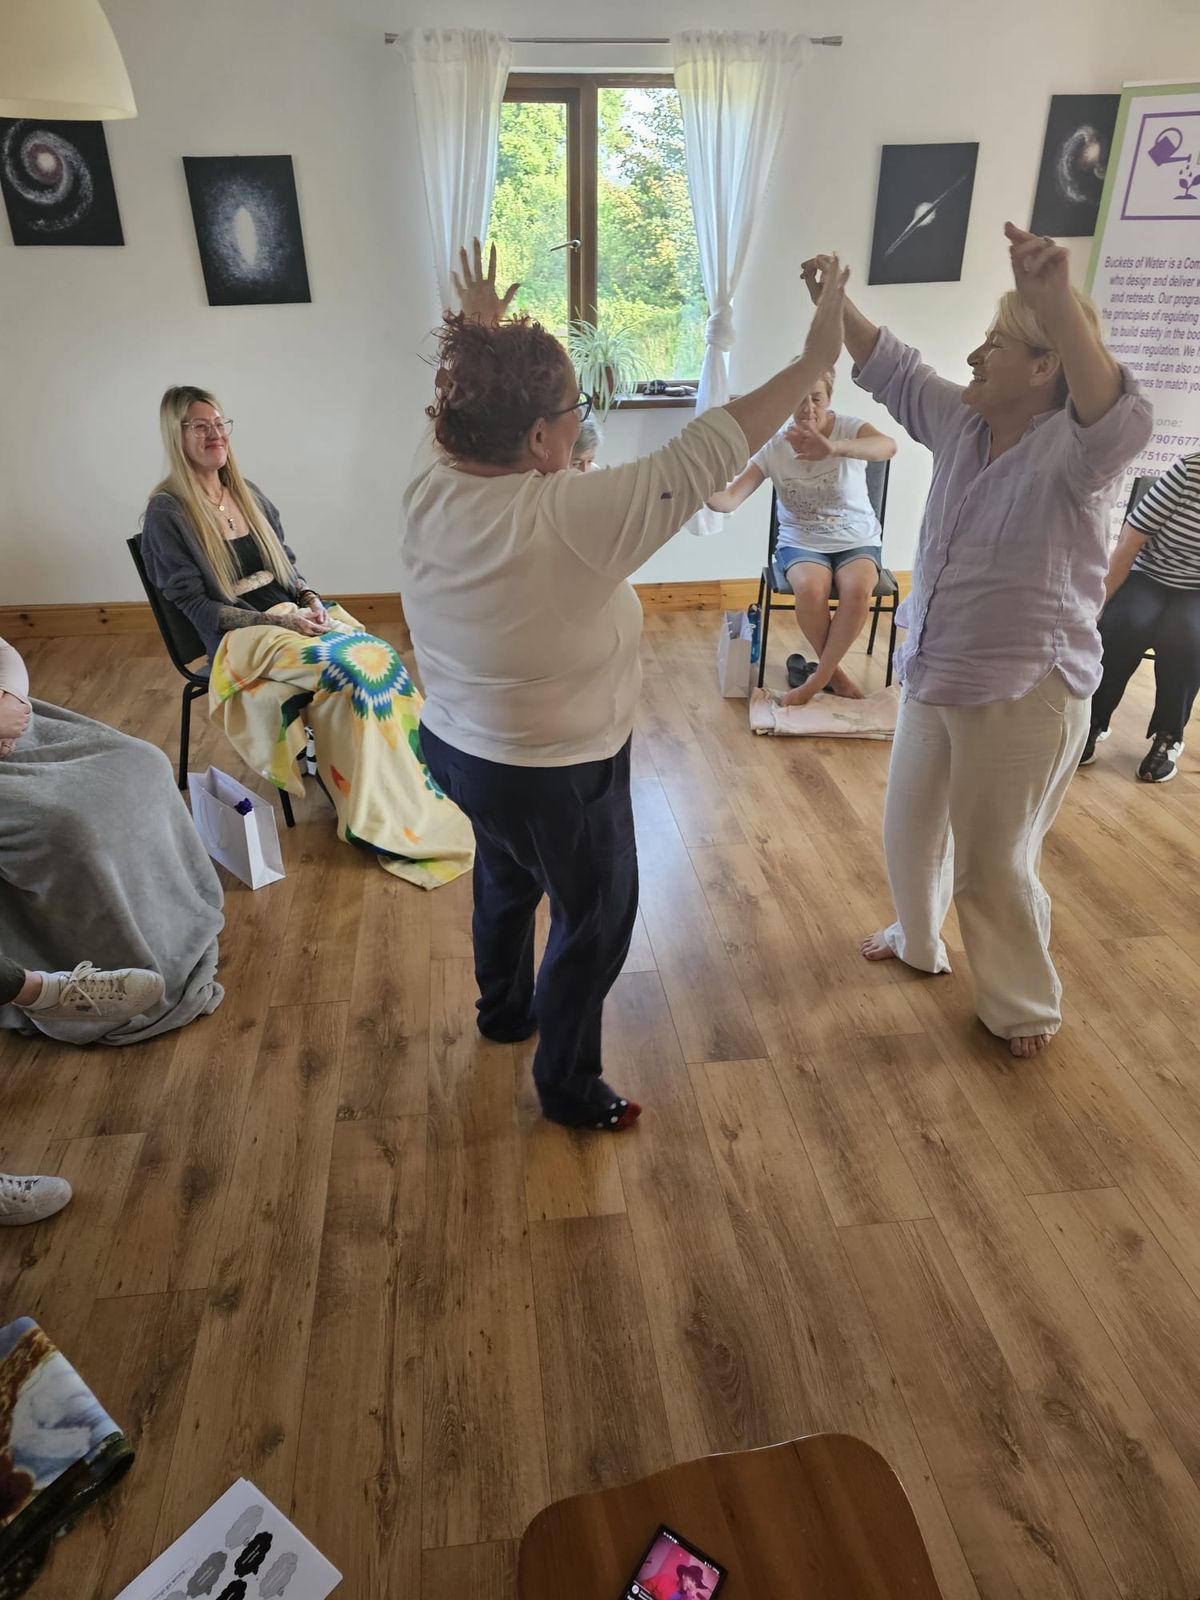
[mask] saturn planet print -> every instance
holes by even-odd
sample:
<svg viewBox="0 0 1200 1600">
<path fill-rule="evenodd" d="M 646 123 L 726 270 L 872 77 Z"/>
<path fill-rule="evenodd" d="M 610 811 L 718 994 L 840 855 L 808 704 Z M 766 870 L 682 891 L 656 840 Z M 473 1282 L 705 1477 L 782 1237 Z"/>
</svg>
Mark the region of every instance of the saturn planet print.
<svg viewBox="0 0 1200 1600">
<path fill-rule="evenodd" d="M 311 301 L 292 158 L 288 156 L 184 157 L 184 167 L 209 305 L 230 305 L 294 303 Z"/>
<path fill-rule="evenodd" d="M 0 119 L 0 182 L 14 245 L 121 246 L 124 242 L 103 124 L 98 121 L 44 121 L 32 119 Z"/>
</svg>

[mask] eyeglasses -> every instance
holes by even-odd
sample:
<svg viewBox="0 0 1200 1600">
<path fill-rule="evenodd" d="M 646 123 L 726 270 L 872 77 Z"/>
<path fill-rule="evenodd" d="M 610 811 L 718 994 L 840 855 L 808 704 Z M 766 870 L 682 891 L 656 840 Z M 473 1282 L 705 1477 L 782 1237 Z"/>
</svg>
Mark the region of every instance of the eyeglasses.
<svg viewBox="0 0 1200 1600">
<path fill-rule="evenodd" d="M 233 426 L 233 419 L 223 419 L 217 422 L 197 421 L 182 423 L 182 431 L 191 433 L 195 438 L 228 438 L 231 434 Z"/>
<path fill-rule="evenodd" d="M 581 422 L 586 421 L 591 413 L 593 406 L 592 398 L 581 390 L 578 400 L 574 404 L 551 411 L 547 414 L 552 417 L 566 414 L 572 411 L 580 411 Z"/>
</svg>

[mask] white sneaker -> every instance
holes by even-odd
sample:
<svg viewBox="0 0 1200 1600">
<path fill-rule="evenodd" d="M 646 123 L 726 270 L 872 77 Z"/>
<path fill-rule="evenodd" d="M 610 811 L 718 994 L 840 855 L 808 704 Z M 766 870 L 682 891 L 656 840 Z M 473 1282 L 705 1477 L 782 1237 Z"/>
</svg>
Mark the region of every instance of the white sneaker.
<svg viewBox="0 0 1200 1600">
<path fill-rule="evenodd" d="M 72 1197 L 71 1185 L 63 1178 L 52 1176 L 34 1176 L 22 1177 L 0 1174 L 0 1226 L 15 1226 L 37 1222 L 53 1215 L 65 1207 Z"/>
<path fill-rule="evenodd" d="M 73 971 L 43 974 L 43 988 L 37 999 L 21 1009 L 43 1020 L 73 1020 L 98 1017 L 115 1020 L 127 1020 L 145 1012 L 162 998 L 165 986 L 162 976 L 146 969 L 98 970 L 90 961 L 82 961 Z"/>
</svg>

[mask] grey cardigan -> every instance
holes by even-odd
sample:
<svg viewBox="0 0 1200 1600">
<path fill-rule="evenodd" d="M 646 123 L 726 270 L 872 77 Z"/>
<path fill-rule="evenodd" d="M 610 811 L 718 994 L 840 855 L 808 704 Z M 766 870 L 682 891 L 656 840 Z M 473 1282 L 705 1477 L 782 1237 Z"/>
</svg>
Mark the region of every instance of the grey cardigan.
<svg viewBox="0 0 1200 1600">
<path fill-rule="evenodd" d="M 232 627 L 249 625 L 261 619 L 261 614 L 243 598 L 226 596 L 196 538 L 187 515 L 178 499 L 164 492 L 151 498 L 144 517 L 141 538 L 141 556 L 152 583 L 194 626 L 211 661 L 223 634 Z M 297 602 L 308 587 L 296 568 L 296 557 L 284 539 L 279 511 L 254 484 L 248 484 L 291 564 L 295 578 L 294 594 Z"/>
</svg>

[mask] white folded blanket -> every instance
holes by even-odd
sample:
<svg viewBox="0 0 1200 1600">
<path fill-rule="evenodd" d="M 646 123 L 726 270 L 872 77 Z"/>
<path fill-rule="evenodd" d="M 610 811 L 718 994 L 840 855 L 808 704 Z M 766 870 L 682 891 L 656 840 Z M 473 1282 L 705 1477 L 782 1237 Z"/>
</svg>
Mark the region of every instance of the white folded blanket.
<svg viewBox="0 0 1200 1600">
<path fill-rule="evenodd" d="M 820 693 L 804 706 L 783 707 L 773 691 L 755 688 L 749 702 L 750 727 L 754 733 L 775 736 L 802 736 L 822 738 L 854 738 L 889 740 L 894 736 L 899 703 L 899 688 L 895 686 L 875 692 L 859 701 Z"/>
</svg>

